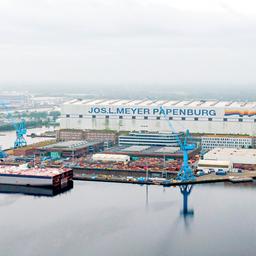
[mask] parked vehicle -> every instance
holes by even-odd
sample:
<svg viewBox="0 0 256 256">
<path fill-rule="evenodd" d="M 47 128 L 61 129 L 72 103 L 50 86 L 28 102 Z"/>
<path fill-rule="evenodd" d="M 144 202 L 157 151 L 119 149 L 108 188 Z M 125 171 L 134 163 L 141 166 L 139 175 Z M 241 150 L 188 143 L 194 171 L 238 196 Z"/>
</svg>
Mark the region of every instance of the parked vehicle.
<svg viewBox="0 0 256 256">
<path fill-rule="evenodd" d="M 137 178 L 137 181 L 143 183 L 144 183 L 146 179 L 144 178 L 146 177 L 141 177 Z"/>
<path fill-rule="evenodd" d="M 218 169 L 216 173 L 216 175 L 225 175 L 228 173 L 223 169 Z"/>
<path fill-rule="evenodd" d="M 196 172 L 196 176 L 199 176 L 197 177 L 205 175 L 204 171 L 203 170 L 199 170 Z"/>
</svg>

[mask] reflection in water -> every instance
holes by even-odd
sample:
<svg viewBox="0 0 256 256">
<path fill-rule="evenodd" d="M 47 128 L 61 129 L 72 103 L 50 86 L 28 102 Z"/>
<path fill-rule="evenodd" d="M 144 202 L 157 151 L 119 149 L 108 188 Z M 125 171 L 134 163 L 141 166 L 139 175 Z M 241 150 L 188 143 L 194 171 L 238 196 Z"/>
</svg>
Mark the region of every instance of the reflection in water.
<svg viewBox="0 0 256 256">
<path fill-rule="evenodd" d="M 237 185 L 227 189 L 223 183 L 194 185 L 192 192 L 190 186 L 165 188 L 165 193 L 160 186 L 139 186 L 127 184 L 75 181 L 73 189 L 54 198 L 0 194 L 0 202 L 6 205 L 1 207 L 0 230 L 0 240 L 1 256 L 9 255 L 28 256 L 41 255 L 54 256 L 58 255 L 67 256 L 73 255 L 78 256 L 88 255 L 92 256 L 103 255 L 120 256 L 141 255 L 152 256 L 161 255 L 190 256 L 243 255 L 254 256 L 256 248 L 253 242 L 256 232 L 256 209 L 255 205 L 256 189 L 236 189 Z M 191 213 L 192 203 L 196 205 L 194 209 L 194 219 Z M 184 223 L 184 219 L 190 222 L 188 228 Z M 145 210 L 145 203 L 149 203 L 149 209 Z M 220 201 L 215 198 L 221 198 L 221 208 Z M 145 196 L 148 191 L 148 198 Z"/>
<path fill-rule="evenodd" d="M 146 208 L 148 208 L 149 203 L 148 190 L 148 185 L 146 185 Z"/>
<path fill-rule="evenodd" d="M 189 219 L 193 218 L 194 214 L 194 210 L 188 208 L 188 198 L 192 190 L 193 186 L 194 185 L 183 185 L 179 186 L 181 194 L 183 195 L 183 209 L 181 211 L 181 216 L 184 218 L 185 226 L 188 226 L 189 224 Z"/>
<path fill-rule="evenodd" d="M 189 209 L 188 206 L 188 198 L 191 193 L 193 186 L 194 185 L 183 185 L 179 186 L 180 191 L 183 196 L 183 207 L 180 213 L 183 218 L 184 218 L 185 222 L 186 222 L 187 219 L 193 217 L 194 215 L 194 209 Z M 149 206 L 149 185 L 145 185 L 145 204 L 147 210 Z M 163 189 L 163 193 L 167 192 L 166 191 L 164 186 Z"/>
</svg>

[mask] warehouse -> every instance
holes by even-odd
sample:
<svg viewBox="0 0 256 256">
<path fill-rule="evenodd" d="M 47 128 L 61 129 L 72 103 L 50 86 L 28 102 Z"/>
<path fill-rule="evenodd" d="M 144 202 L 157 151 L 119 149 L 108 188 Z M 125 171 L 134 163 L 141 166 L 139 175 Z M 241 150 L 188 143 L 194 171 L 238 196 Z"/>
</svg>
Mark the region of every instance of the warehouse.
<svg viewBox="0 0 256 256">
<path fill-rule="evenodd" d="M 97 153 L 99 154 L 95 154 L 92 156 L 92 160 L 95 161 L 105 161 L 110 162 L 108 161 L 113 162 L 121 162 L 126 163 L 130 161 L 130 157 L 127 155 L 113 154 L 109 154 Z"/>
<path fill-rule="evenodd" d="M 97 142 L 77 141 L 67 141 L 63 142 L 60 142 L 53 144 L 37 148 L 37 154 L 39 154 L 45 156 L 50 156 L 53 160 L 54 158 L 67 157 L 80 157 L 90 153 L 101 151 L 103 150 L 104 144 L 103 142 Z"/>
<path fill-rule="evenodd" d="M 182 159 L 183 157 L 183 153 L 180 149 L 179 147 L 155 146 L 149 146 L 135 145 L 129 146 L 125 145 L 123 146 L 118 146 L 107 149 L 103 152 L 106 154 L 113 154 L 118 155 L 116 154 L 129 155 L 132 159 L 136 159 L 139 157 L 148 157 L 171 159 Z M 199 153 L 199 149 L 197 148 L 188 152 L 189 158 L 190 159 L 195 157 Z"/>
<path fill-rule="evenodd" d="M 200 159 L 198 162 L 197 170 L 204 170 L 202 171 L 207 172 L 211 170 L 217 171 L 218 169 L 222 169 L 228 172 L 232 170 L 232 166 L 231 161 L 217 160 L 204 160 Z"/>
<path fill-rule="evenodd" d="M 239 102 L 212 100 L 185 101 L 175 100 L 124 100 L 88 99 L 85 100 L 72 100 L 63 104 L 61 108 L 61 129 L 79 129 L 83 130 L 87 129 L 102 130 L 129 131 L 170 132 L 170 128 L 168 124 L 167 120 L 171 121 L 174 128 L 177 132 L 188 130 L 193 133 L 228 134 L 239 134 L 256 135 L 256 102 Z"/>
<path fill-rule="evenodd" d="M 204 155 L 204 160 L 212 160 L 225 161 L 229 161 L 233 164 L 233 168 L 237 168 L 251 170 L 256 170 L 256 149 L 244 149 L 224 148 L 215 148 Z"/>
</svg>

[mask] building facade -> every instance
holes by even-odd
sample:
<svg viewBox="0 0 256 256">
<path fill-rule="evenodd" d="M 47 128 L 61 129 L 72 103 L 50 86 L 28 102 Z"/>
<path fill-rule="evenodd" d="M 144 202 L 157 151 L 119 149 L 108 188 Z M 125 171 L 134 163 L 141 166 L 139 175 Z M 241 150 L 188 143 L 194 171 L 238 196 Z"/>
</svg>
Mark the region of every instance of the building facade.
<svg viewBox="0 0 256 256">
<path fill-rule="evenodd" d="M 203 150 L 210 150 L 216 148 L 254 148 L 255 146 L 255 137 L 247 136 L 228 136 L 214 135 L 210 136 L 202 136 L 201 141 L 201 145 Z"/>
<path fill-rule="evenodd" d="M 135 145 L 156 146 L 162 146 L 177 147 L 179 146 L 177 141 L 176 136 L 183 136 L 183 134 L 162 133 L 148 133 L 132 132 L 128 134 L 130 135 L 120 135 L 118 141 L 119 145 Z"/>
<path fill-rule="evenodd" d="M 117 141 L 118 136 L 117 132 L 109 131 L 90 130 L 68 129 L 60 129 L 59 131 L 58 129 L 56 136 L 58 141 L 62 141 L 79 140 L 85 140 L 89 142 L 98 141 L 111 141 L 115 144 Z"/>
<path fill-rule="evenodd" d="M 176 132 L 184 131 L 188 128 L 191 133 L 233 134 L 239 134 L 256 135 L 256 102 L 232 102 L 213 100 L 189 101 L 149 100 L 120 100 L 88 99 L 86 100 L 73 100 L 63 104 L 61 110 L 61 119 L 60 123 L 62 129 L 89 129 L 104 130 L 129 131 L 171 132 L 168 122 L 169 120 L 173 127 Z"/>
</svg>

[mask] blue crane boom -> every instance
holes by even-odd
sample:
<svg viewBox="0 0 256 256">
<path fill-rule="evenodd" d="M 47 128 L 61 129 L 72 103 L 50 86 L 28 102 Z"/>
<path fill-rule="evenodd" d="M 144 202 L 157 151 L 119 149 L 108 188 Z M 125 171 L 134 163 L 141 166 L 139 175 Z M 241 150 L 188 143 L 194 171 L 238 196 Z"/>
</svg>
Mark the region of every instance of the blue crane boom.
<svg viewBox="0 0 256 256">
<path fill-rule="evenodd" d="M 177 133 L 173 127 L 171 122 L 168 117 L 164 108 L 162 107 L 160 107 L 160 113 L 164 113 L 163 114 L 168 123 L 170 129 L 175 136 L 176 140 L 179 145 L 180 148 L 183 152 L 183 162 L 181 168 L 178 173 L 176 179 L 182 181 L 191 181 L 195 180 L 195 177 L 193 172 L 188 162 L 189 161 L 188 152 L 196 148 L 195 144 L 188 144 L 189 132 L 188 128 L 185 134 L 184 141 L 182 142 Z"/>
</svg>

